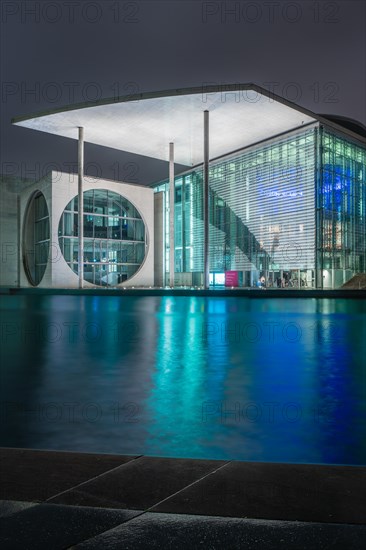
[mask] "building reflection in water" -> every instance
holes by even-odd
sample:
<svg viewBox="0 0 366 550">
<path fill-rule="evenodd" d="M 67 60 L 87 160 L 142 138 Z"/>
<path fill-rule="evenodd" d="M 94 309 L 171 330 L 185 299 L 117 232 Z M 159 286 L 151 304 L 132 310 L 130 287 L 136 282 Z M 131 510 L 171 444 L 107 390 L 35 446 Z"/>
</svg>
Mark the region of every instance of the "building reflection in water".
<svg viewBox="0 0 366 550">
<path fill-rule="evenodd" d="M 245 460 L 358 464 L 365 463 L 366 453 L 364 440 L 366 392 L 364 358 L 366 354 L 365 303 L 353 300 L 297 300 L 189 297 L 1 296 L 5 322 L 2 326 L 2 402 L 1 445 L 8 446 L 203 458 L 223 458 Z"/>
</svg>

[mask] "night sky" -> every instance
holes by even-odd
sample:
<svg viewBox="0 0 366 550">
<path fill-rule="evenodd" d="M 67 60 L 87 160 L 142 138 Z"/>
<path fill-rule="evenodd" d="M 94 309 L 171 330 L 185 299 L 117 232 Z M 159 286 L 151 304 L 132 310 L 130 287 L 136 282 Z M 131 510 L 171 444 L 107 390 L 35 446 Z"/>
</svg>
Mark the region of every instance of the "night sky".
<svg viewBox="0 0 366 550">
<path fill-rule="evenodd" d="M 201 85 L 207 83 L 238 83 L 253 82 L 317 113 L 342 115 L 366 123 L 366 4 L 363 0 L 327 1 L 298 0 L 285 2 L 264 0 L 227 2 L 188 0 L 97 1 L 79 0 L 38 1 L 3 1 L 1 7 L 1 77 L 2 81 L 1 122 L 1 173 L 39 179 L 51 162 L 65 172 L 77 158 L 77 142 L 17 127 L 11 126 L 11 118 L 78 102 L 133 93 Z M 85 162 L 98 164 L 102 175 L 107 178 L 147 183 L 164 178 L 167 174 L 166 163 L 92 145 L 86 144 Z"/>
</svg>

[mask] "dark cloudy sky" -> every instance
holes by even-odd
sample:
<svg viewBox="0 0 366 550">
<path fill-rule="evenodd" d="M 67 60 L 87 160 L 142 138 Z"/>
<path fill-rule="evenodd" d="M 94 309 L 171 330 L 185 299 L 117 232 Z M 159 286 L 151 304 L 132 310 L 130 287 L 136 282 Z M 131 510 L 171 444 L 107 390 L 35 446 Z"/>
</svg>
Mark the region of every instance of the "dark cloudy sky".
<svg viewBox="0 0 366 550">
<path fill-rule="evenodd" d="M 51 162 L 63 169 L 76 160 L 76 141 L 11 126 L 10 118 L 85 100 L 131 93 L 201 85 L 205 83 L 221 83 L 254 82 L 318 113 L 342 115 L 366 123 L 366 3 L 362 0 L 315 1 L 311 0 L 280 1 L 272 0 L 235 1 L 165 0 L 117 1 L 60 0 L 28 1 L 3 1 L 1 7 L 1 74 L 2 84 L 1 107 L 1 173 L 37 178 Z M 131 174 L 136 182 L 145 183 L 166 177 L 166 163 L 142 158 L 110 149 L 86 145 L 86 163 L 97 162 L 106 178 L 128 179 Z"/>
</svg>

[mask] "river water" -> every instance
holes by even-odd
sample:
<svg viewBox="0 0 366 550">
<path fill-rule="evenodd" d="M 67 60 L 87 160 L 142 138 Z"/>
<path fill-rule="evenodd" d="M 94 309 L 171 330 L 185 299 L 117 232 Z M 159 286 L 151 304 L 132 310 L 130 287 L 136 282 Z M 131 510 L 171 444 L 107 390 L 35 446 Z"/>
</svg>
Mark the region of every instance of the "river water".
<svg viewBox="0 0 366 550">
<path fill-rule="evenodd" d="M 1 309 L 1 446 L 163 456 L 301 463 L 366 464 L 365 426 L 366 392 L 366 301 L 349 299 L 302 299 L 213 297 L 21 296 L 2 295 L 0 299 Z"/>
</svg>

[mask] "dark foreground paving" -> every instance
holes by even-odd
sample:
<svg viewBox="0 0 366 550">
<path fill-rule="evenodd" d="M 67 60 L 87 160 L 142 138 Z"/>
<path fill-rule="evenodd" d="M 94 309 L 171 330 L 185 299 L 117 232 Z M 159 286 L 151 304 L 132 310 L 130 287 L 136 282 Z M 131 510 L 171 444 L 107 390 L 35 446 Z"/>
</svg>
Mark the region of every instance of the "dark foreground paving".
<svg viewBox="0 0 366 550">
<path fill-rule="evenodd" d="M 2 549 L 65 549 L 75 547 L 84 549 L 143 549 L 147 548 L 188 549 L 260 549 L 307 550 L 324 549 L 357 550 L 363 548 L 366 540 L 366 469 L 361 467 L 326 466 L 160 458 L 140 456 L 120 456 L 12 449 L 0 449 L 1 483 L 0 500 L 0 543 Z"/>
</svg>

